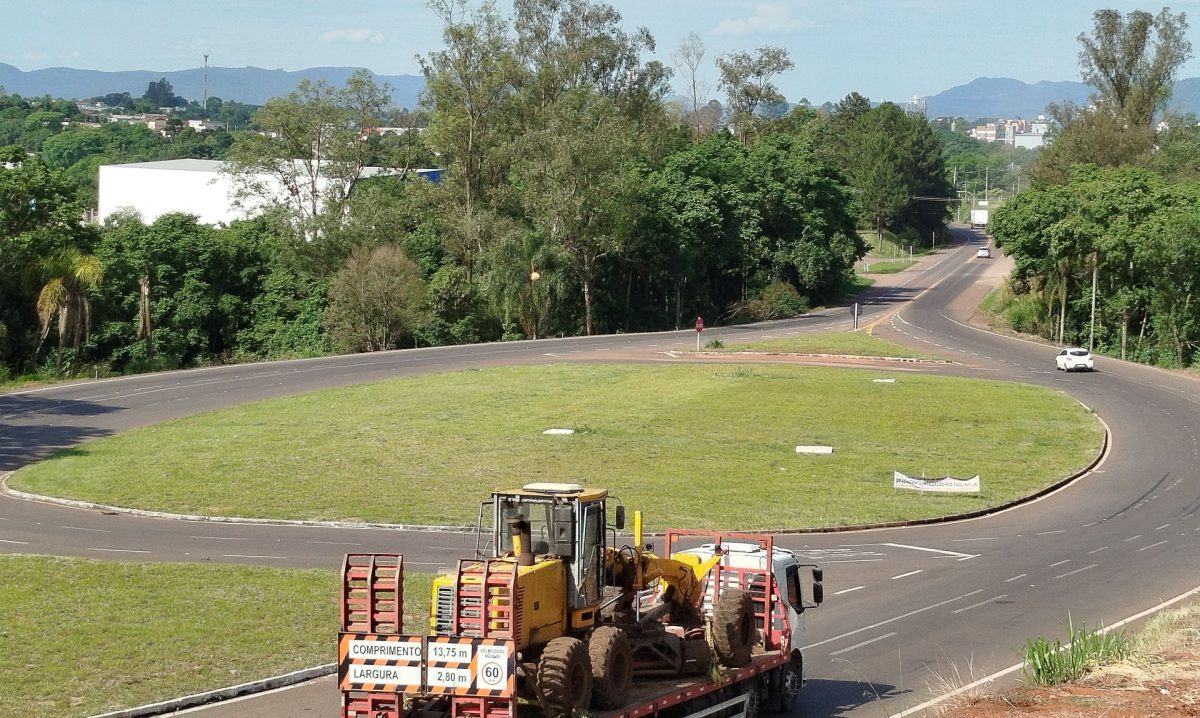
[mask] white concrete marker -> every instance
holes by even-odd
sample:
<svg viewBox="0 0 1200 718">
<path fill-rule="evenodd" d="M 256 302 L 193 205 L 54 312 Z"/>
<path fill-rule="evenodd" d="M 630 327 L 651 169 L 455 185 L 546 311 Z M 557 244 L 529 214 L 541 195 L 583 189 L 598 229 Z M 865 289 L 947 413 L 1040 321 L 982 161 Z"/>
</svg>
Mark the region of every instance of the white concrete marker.
<svg viewBox="0 0 1200 718">
<path fill-rule="evenodd" d="M 544 431 L 543 432 L 544 435 L 571 435 L 575 432 L 573 429 L 561 428 L 551 428 Z"/>
<path fill-rule="evenodd" d="M 806 446 L 799 445 L 795 447 L 795 452 L 801 454 L 819 454 L 828 455 L 833 453 L 833 446 L 818 446 L 820 445 Z"/>
</svg>

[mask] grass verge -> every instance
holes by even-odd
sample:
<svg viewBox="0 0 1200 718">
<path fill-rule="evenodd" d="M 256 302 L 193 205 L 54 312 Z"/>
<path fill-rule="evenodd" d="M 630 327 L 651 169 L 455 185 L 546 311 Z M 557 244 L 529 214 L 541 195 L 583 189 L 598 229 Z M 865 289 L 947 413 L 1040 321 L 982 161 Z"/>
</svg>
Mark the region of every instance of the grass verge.
<svg viewBox="0 0 1200 718">
<path fill-rule="evenodd" d="M 919 353 L 909 348 L 879 339 L 862 331 L 800 335 L 777 339 L 765 339 L 751 342 L 723 345 L 715 348 L 716 351 L 728 353 L 747 352 L 759 352 L 809 354 L 824 354 L 846 356 L 859 356 L 885 358 L 935 359 L 931 355 Z"/>
<path fill-rule="evenodd" d="M 1075 400 L 1044 388 L 1003 382 L 817 367 L 710 365 L 557 365 L 476 370 L 340 388 L 241 406 L 142 428 L 76 447 L 16 473 L 9 481 L 17 489 L 108 504 L 191 514 L 403 523 L 473 525 L 478 504 L 492 490 L 537 481 L 573 481 L 607 488 L 633 508 L 651 508 L 650 525 L 734 530 L 839 525 L 930 517 L 984 508 L 1026 495 L 1089 463 L 1101 445 L 1102 429 Z M 912 475 L 983 477 L 979 495 L 930 495 L 892 490 L 892 469 Z M 833 445 L 833 456 L 796 455 L 797 444 Z M 575 428 L 574 436 L 545 436 L 543 430 L 558 427 Z"/>
<path fill-rule="evenodd" d="M 268 677 L 335 661 L 339 580 L 335 572 L 207 564 L 148 564 L 23 555 L 0 556 L 0 660 L 6 679 L 0 682 L 0 718 L 35 716 L 89 716 Z M 431 576 L 413 574 L 405 580 L 409 626 L 424 626 Z"/>
<path fill-rule="evenodd" d="M 1099 667 L 1125 659 L 1130 655 L 1131 641 L 1124 633 L 1103 633 L 1098 629 L 1090 629 L 1085 625 L 1076 626 L 1068 614 L 1068 641 L 1065 645 L 1057 638 L 1051 643 L 1041 636 L 1027 641 L 1023 654 L 1023 672 L 1027 680 L 1035 685 L 1054 686 L 1077 680 Z"/>
</svg>

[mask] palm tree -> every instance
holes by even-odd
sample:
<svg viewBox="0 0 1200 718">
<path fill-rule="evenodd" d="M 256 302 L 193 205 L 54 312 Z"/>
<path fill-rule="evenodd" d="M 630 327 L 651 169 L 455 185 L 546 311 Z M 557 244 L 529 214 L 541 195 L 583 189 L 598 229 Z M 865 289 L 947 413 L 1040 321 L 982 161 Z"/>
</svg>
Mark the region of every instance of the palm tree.
<svg viewBox="0 0 1200 718">
<path fill-rule="evenodd" d="M 48 335 L 52 319 L 57 321 L 58 347 L 56 358 L 56 370 L 61 371 L 62 351 L 69 339 L 77 352 L 90 332 L 91 308 L 86 294 L 99 287 L 103 274 L 102 266 L 96 256 L 85 254 L 74 248 L 68 248 L 43 259 L 40 267 L 42 275 L 46 280 L 37 297 L 36 308 L 41 323 L 38 344 L 34 354 L 38 353 Z"/>
</svg>

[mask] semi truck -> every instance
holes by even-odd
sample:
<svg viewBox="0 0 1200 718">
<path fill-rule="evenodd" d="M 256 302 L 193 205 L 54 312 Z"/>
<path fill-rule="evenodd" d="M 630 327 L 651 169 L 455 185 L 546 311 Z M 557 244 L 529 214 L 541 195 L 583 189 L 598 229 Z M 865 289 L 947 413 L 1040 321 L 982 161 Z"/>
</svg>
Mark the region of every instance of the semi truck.
<svg viewBox="0 0 1200 718">
<path fill-rule="evenodd" d="M 989 220 L 989 210 L 985 208 L 977 208 L 970 211 L 970 223 L 972 228 L 977 229 L 982 229 L 987 227 Z"/>
<path fill-rule="evenodd" d="M 535 483 L 513 491 L 496 491 L 480 508 L 475 557 L 459 559 L 453 572 L 434 578 L 426 628 L 408 633 L 404 625 L 404 560 L 401 554 L 347 554 L 343 564 L 337 672 L 342 718 L 560 718 L 585 714 L 595 718 L 754 718 L 762 710 L 790 711 L 804 681 L 803 641 L 805 614 L 823 602 L 822 569 L 775 545 L 770 535 L 671 529 L 664 533 L 661 557 L 644 540 L 640 513 L 634 513 L 631 539 L 619 541 L 625 522 L 624 506 L 610 506 L 607 491 L 563 483 Z"/>
</svg>

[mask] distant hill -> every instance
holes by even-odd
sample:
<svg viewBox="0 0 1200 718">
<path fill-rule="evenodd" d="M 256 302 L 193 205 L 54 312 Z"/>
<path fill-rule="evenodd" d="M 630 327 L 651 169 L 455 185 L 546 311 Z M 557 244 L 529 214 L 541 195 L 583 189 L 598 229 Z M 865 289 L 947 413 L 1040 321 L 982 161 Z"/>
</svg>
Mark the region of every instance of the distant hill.
<svg viewBox="0 0 1200 718">
<path fill-rule="evenodd" d="M 25 71 L 0 62 L 0 84 L 6 91 L 26 96 L 48 95 L 59 98 L 82 99 L 118 92 L 127 92 L 135 98 L 142 96 L 150 83 L 165 77 L 171 84 L 175 94 L 190 100 L 201 100 L 204 93 L 204 69 L 200 68 L 176 71 L 149 71 L 143 70 L 112 72 L 66 68 L 53 68 Z M 297 71 L 271 70 L 253 67 L 238 68 L 210 67 L 208 71 L 209 95 L 250 104 L 262 105 L 268 98 L 284 95 L 294 90 L 302 79 L 322 80 L 340 87 L 357 68 L 343 67 L 317 67 Z M 380 84 L 387 82 L 393 87 L 393 103 L 399 107 L 415 108 L 424 83 L 422 77 L 411 75 L 381 76 L 372 74 Z"/>
<path fill-rule="evenodd" d="M 108 72 L 67 68 L 50 68 L 27 71 L 0 62 L 0 86 L 9 92 L 30 96 L 49 95 L 62 98 L 82 99 L 117 92 L 129 92 L 134 98 L 141 97 L 150 83 L 166 77 L 176 94 L 193 101 L 203 98 L 204 69 L 200 68 L 176 71 L 132 71 Z M 928 117 L 959 116 L 974 119 L 985 117 L 1018 117 L 1031 118 L 1044 113 L 1047 104 L 1067 99 L 1085 105 L 1091 88 L 1080 82 L 1066 81 L 1042 81 L 1032 84 L 1009 78 L 980 77 L 964 85 L 954 87 L 927 98 Z M 252 104 L 262 104 L 271 97 L 284 95 L 295 89 L 302 79 L 322 80 L 339 87 L 358 68 L 344 67 L 319 67 L 294 71 L 274 70 L 252 67 L 239 68 L 209 67 L 209 95 Z M 424 78 L 413 75 L 374 75 L 377 82 L 390 84 L 393 89 L 393 102 L 398 107 L 416 108 Z M 1178 80 L 1169 108 L 1173 111 L 1200 114 L 1200 77 Z"/>
<path fill-rule="evenodd" d="M 1052 102 L 1060 103 L 1069 99 L 1077 104 L 1086 105 L 1092 89 L 1082 82 L 1064 81 L 1057 82 L 1043 81 L 1031 84 L 1009 78 L 996 78 L 980 77 L 967 84 L 954 87 L 927 98 L 927 117 L 953 117 L 960 116 L 972 119 L 987 117 L 1015 117 L 1032 118 L 1045 113 L 1046 105 Z M 1177 81 L 1168 109 L 1173 112 L 1200 114 L 1200 78 L 1189 78 Z"/>
</svg>

